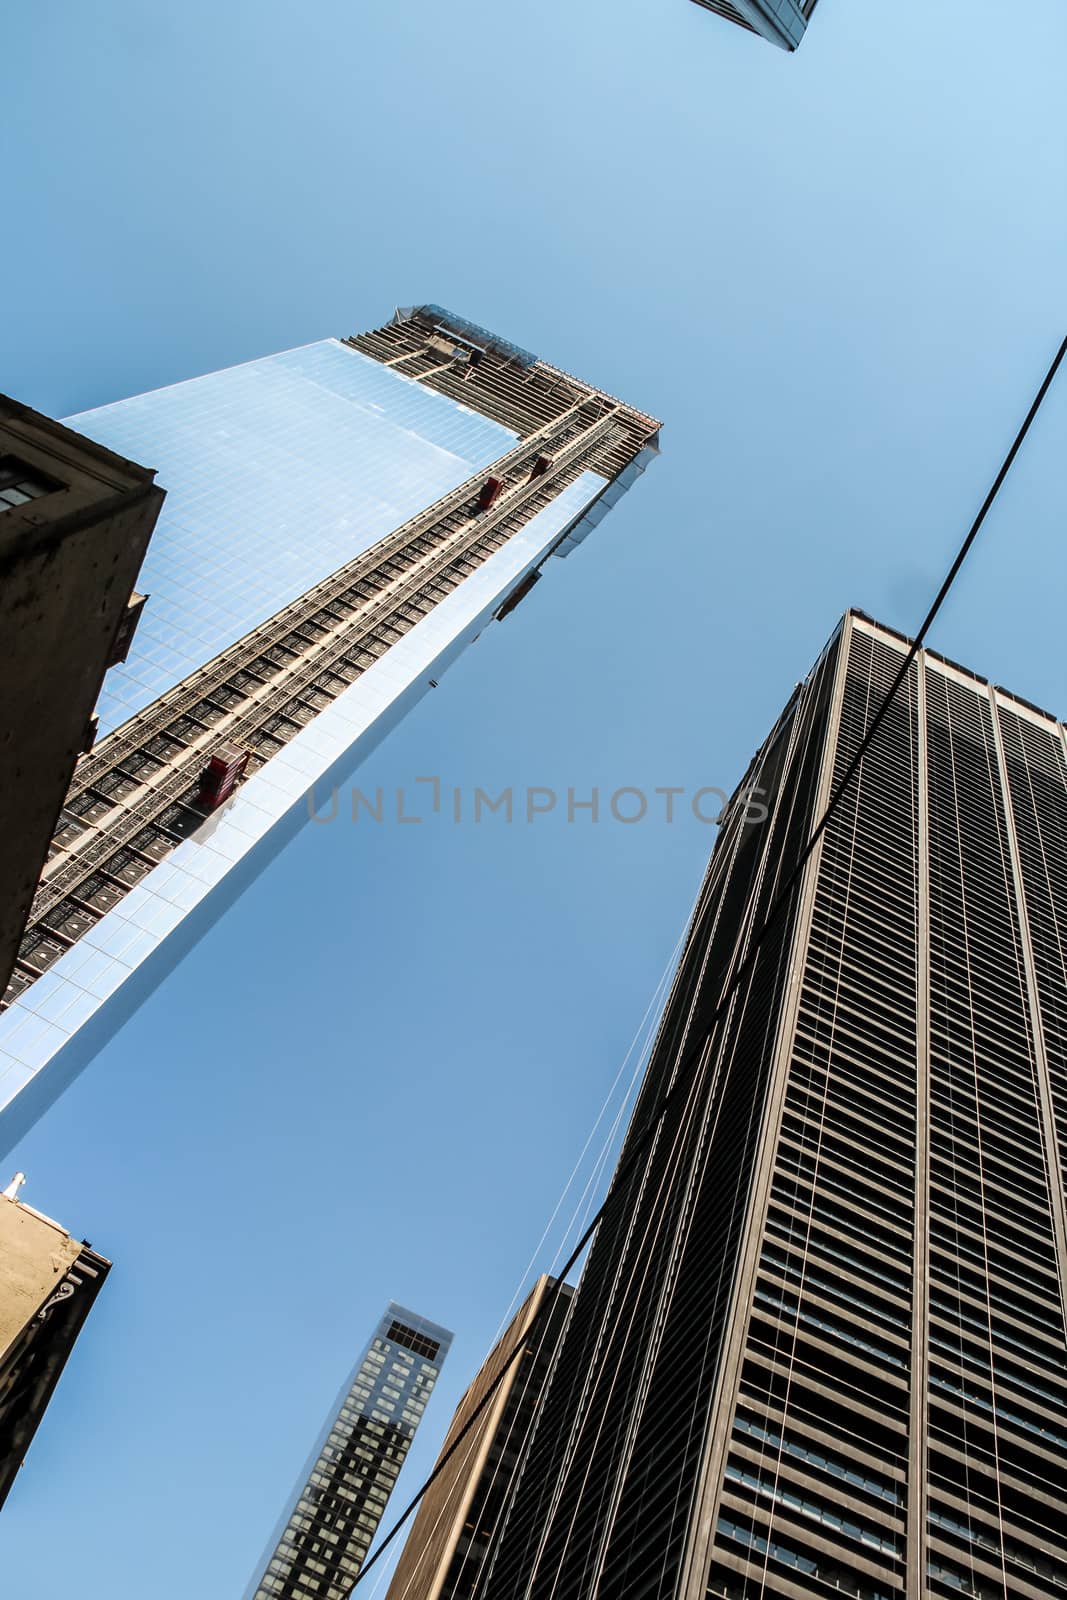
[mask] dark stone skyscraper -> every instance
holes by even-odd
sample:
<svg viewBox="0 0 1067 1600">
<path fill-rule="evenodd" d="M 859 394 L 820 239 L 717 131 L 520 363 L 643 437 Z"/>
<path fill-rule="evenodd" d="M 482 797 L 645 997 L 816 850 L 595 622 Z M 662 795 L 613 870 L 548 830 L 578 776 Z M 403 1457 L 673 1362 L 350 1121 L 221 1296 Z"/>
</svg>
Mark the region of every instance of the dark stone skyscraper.
<svg viewBox="0 0 1067 1600">
<path fill-rule="evenodd" d="M 1022 1597 L 1062 1594 L 1067 1583 L 1067 1229 L 1063 1177 L 1067 1146 L 1067 743 L 1057 720 L 928 651 L 916 659 L 788 903 L 716 1025 L 708 1023 L 899 668 L 907 641 L 851 612 L 757 754 L 720 833 L 635 1115 L 635 1129 L 683 1067 L 693 1062 L 651 1142 L 616 1188 L 593 1247 L 481 1600 L 704 1600 L 707 1596 Z"/>
<path fill-rule="evenodd" d="M 761 36 L 782 48 L 793 51 L 799 44 L 819 0 L 694 0 L 697 4 Z"/>
</svg>

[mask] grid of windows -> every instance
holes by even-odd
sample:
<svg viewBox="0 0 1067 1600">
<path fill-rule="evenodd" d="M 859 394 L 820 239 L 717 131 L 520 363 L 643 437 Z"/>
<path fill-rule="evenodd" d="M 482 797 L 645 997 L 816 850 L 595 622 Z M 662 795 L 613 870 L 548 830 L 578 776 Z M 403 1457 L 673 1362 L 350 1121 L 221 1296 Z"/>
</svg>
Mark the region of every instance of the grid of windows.
<svg viewBox="0 0 1067 1600">
<path fill-rule="evenodd" d="M 431 1360 L 436 1357 L 439 1347 L 438 1343 L 395 1320 L 389 1327 L 387 1337 L 407 1347 L 415 1352 Z"/>
<path fill-rule="evenodd" d="M 347 1595 L 363 1563 L 452 1339 L 447 1331 L 408 1313 L 399 1319 L 389 1309 L 352 1376 L 315 1451 L 291 1511 L 275 1540 L 261 1576 L 249 1592 L 250 1600 L 338 1600 Z M 430 1358 L 410 1347 L 411 1339 L 434 1351 Z M 396 1328 L 408 1336 L 402 1342 L 393 1335 Z"/>
</svg>

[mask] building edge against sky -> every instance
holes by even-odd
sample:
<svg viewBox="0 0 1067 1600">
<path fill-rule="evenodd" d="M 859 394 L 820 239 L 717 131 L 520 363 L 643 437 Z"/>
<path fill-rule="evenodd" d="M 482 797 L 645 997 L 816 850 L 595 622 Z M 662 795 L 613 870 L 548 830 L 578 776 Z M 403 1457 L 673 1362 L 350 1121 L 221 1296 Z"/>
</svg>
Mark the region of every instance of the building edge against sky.
<svg viewBox="0 0 1067 1600">
<path fill-rule="evenodd" d="M 440 307 L 399 310 L 392 324 L 346 341 L 328 340 L 103 408 L 80 419 L 117 447 L 134 443 L 155 462 L 168 495 L 150 552 L 149 600 L 129 661 L 109 683 L 104 736 L 78 766 L 0 1021 L 0 1138 L 9 1149 L 168 971 L 308 818 L 310 795 L 340 784 L 492 619 L 513 605 L 551 554 L 567 555 L 638 476 L 658 449 L 657 422 Z M 257 585 L 244 581 L 258 550 Z M 211 766 L 226 768 L 220 791 Z"/>
<path fill-rule="evenodd" d="M 461 1398 L 438 1457 L 439 1476 L 422 1499 L 403 1546 L 384 1600 L 475 1600 L 485 1554 L 511 1492 L 513 1475 L 534 1420 L 573 1295 L 573 1287 L 541 1275 Z M 455 1444 L 501 1372 L 505 1372 L 492 1399 L 448 1461 L 442 1459 Z M 554 1286 L 554 1301 L 536 1328 L 528 1332 Z M 523 1353 L 515 1360 L 515 1346 L 522 1341 Z"/>
<path fill-rule="evenodd" d="M 348 1591 L 362 1565 L 452 1343 L 451 1331 L 391 1301 L 334 1404 L 245 1594 L 245 1600 L 332 1600 Z"/>
</svg>

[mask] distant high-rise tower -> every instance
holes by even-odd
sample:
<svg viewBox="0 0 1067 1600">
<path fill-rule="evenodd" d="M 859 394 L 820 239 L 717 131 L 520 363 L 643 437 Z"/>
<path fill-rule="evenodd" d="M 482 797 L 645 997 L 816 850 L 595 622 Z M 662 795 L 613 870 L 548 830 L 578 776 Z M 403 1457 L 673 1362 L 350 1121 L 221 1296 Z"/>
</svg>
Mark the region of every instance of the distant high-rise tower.
<svg viewBox="0 0 1067 1600">
<path fill-rule="evenodd" d="M 799 45 L 818 0 L 695 0 L 695 3 L 761 36 L 782 48 L 793 52 Z"/>
<path fill-rule="evenodd" d="M 246 1600 L 343 1600 L 359 1573 L 452 1340 L 452 1333 L 403 1307 L 390 1303 L 361 1359 L 346 1384 L 313 1451 L 293 1501 L 271 1542 L 261 1573 L 246 1590 Z"/>
<path fill-rule="evenodd" d="M 155 464 L 169 496 L 138 585 L 151 596 L 127 662 L 110 676 L 100 706 L 100 739 L 77 767 L 0 1017 L 0 1107 L 8 1146 L 56 1095 L 141 998 L 307 817 L 311 793 L 327 808 L 329 786 L 348 773 L 494 617 L 506 614 L 530 590 L 548 556 L 571 551 L 651 460 L 658 424 L 645 415 L 438 307 L 400 311 L 392 324 L 356 339 L 327 340 L 116 403 L 68 420 L 92 438 Z"/>
<path fill-rule="evenodd" d="M 73 1239 L 63 1227 L 17 1199 L 22 1177 L 21 1173 L 0 1196 L 0 1506 L 6 1499 L 77 1338 L 112 1265 L 85 1243 Z"/>
<path fill-rule="evenodd" d="M 682 1082 L 650 1143 L 616 1187 L 589 1258 L 482 1599 L 498 1600 L 704 1600 L 708 1597 L 1033 1597 L 1063 1593 L 1067 1580 L 1067 1211 L 1067 741 L 1057 720 L 928 651 L 919 654 L 804 870 L 788 911 L 773 923 L 719 1023 L 708 1024 L 904 659 L 905 639 L 851 612 L 757 754 L 720 832 L 633 1122 L 639 1129 L 668 1084 Z"/>
<path fill-rule="evenodd" d="M 422 1499 L 385 1600 L 474 1600 L 484 1558 L 512 1487 L 513 1474 L 535 1416 L 556 1346 L 565 1322 L 573 1289 L 565 1284 L 558 1286 L 551 1306 L 526 1341 L 522 1354 L 511 1364 L 492 1399 Z M 458 1407 L 442 1449 L 442 1455 L 453 1445 L 537 1316 L 554 1280 L 541 1277 L 484 1363 Z"/>
</svg>

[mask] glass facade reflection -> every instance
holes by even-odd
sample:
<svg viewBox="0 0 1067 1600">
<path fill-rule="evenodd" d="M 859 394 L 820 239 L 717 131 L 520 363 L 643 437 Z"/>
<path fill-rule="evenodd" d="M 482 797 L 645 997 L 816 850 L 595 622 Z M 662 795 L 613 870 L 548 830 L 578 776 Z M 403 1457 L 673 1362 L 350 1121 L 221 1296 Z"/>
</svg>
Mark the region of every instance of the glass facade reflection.
<svg viewBox="0 0 1067 1600">
<path fill-rule="evenodd" d="M 169 498 L 138 585 L 150 595 L 127 663 L 109 679 L 97 744 L 78 763 L 0 1012 L 0 1122 L 9 1148 L 210 924 L 296 831 L 334 784 L 342 781 L 489 622 L 512 608 L 551 553 L 565 555 L 586 537 L 656 452 L 656 421 L 501 341 L 435 307 L 398 313 L 392 325 L 345 341 L 328 340 L 72 418 L 98 441 L 157 463 Z"/>
<path fill-rule="evenodd" d="M 151 461 L 168 496 L 137 584 L 150 597 L 127 662 L 110 673 L 98 706 L 101 734 L 107 733 L 348 560 L 501 455 L 517 436 L 500 425 L 332 339 L 243 364 L 67 418 L 66 424 L 116 452 Z"/>
<path fill-rule="evenodd" d="M 451 1344 L 452 1333 L 395 1303 L 390 1303 L 361 1359 L 349 1379 L 313 1451 L 293 1501 L 275 1534 L 258 1575 L 246 1592 L 245 1600 L 344 1600 L 360 1570 Z"/>
</svg>

